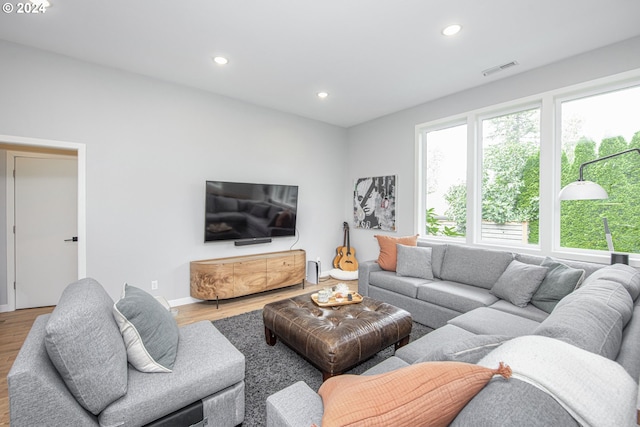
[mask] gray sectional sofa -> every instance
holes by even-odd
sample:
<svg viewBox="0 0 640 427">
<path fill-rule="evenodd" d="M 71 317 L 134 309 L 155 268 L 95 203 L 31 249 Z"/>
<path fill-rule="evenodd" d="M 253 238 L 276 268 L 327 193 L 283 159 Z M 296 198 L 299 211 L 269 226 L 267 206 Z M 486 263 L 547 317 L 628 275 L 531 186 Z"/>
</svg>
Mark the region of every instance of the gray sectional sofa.
<svg viewBox="0 0 640 427">
<path fill-rule="evenodd" d="M 244 421 L 244 391 L 245 358 L 209 321 L 198 322 L 179 328 L 172 319 L 178 335 L 177 350 L 171 372 L 154 373 L 140 372 L 127 363 L 127 351 L 112 311 L 114 302 L 98 282 L 92 279 L 84 279 L 67 286 L 53 312 L 36 319 L 7 377 L 9 396 L 11 426 L 170 426 L 185 425 L 236 426 Z"/>
<path fill-rule="evenodd" d="M 399 246 L 397 271 L 384 271 L 374 260 L 360 263 L 358 292 L 408 310 L 415 321 L 433 327 L 434 331 L 396 351 L 395 355 L 367 371 L 364 375 L 384 373 L 416 363 L 432 361 L 456 361 L 484 364 L 494 355 L 509 350 L 504 359 L 516 372 L 533 359 L 548 359 L 546 366 L 534 370 L 540 372 L 560 371 L 575 388 L 584 389 L 600 374 L 612 368 L 623 381 L 611 385 L 613 374 L 605 377 L 600 399 L 581 396 L 583 410 L 571 405 L 572 396 L 553 394 L 555 377 L 544 391 L 530 377 L 516 375 L 508 381 L 493 380 L 468 403 L 452 422 L 452 426 L 577 426 L 581 424 L 635 425 L 640 361 L 640 271 L 626 265 L 616 264 L 611 266 L 564 260 L 553 260 L 543 257 L 459 245 L 418 242 L 418 249 L 402 259 Z M 321 397 L 303 382 L 299 382 L 267 398 L 267 425 L 272 427 L 320 425 L 324 408 Z M 599 406 L 607 396 L 617 394 L 615 401 L 622 405 L 612 413 L 625 412 L 617 423 Z M 528 341 L 537 343 L 522 354 L 513 353 L 512 347 Z M 572 288 L 554 294 L 564 281 L 575 281 Z M 568 354 L 564 358 L 555 347 L 557 343 Z M 568 374 L 576 365 L 580 365 L 577 374 Z M 582 362 L 585 353 L 589 362 Z M 528 354 L 541 353 L 534 358 Z"/>
</svg>

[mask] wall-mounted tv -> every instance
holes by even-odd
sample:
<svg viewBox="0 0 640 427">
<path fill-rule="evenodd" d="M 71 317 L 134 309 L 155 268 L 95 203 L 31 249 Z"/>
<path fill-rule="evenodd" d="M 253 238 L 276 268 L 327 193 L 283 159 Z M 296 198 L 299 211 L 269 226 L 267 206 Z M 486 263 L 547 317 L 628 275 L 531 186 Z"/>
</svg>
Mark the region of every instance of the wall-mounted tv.
<svg viewBox="0 0 640 427">
<path fill-rule="evenodd" d="M 218 181 L 206 181 L 205 241 L 240 240 L 265 239 L 269 242 L 271 237 L 294 236 L 296 229 L 298 186 Z"/>
</svg>

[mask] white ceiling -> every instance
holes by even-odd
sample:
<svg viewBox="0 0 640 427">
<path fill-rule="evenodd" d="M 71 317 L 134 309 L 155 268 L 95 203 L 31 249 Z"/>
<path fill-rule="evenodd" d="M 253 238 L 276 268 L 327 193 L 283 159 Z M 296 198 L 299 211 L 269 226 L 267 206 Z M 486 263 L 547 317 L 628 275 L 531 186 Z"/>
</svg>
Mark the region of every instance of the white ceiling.
<svg viewBox="0 0 640 427">
<path fill-rule="evenodd" d="M 170 0 L 50 0 L 53 6 L 43 15 L 0 13 L 0 39 L 35 47 L 91 62 L 154 77 L 340 126 L 348 127 L 456 92 L 525 71 L 606 45 L 640 35 L 640 0 Z M 520 65 L 487 77 L 482 76 L 482 71 L 515 60 Z M 446 38 L 439 33 L 449 23 L 460 23 L 464 30 L 453 38 Z M 229 64 L 223 67 L 214 64 L 211 58 L 217 55 L 228 56 Z M 330 96 L 322 101 L 315 96 L 318 91 L 328 91 Z"/>
</svg>

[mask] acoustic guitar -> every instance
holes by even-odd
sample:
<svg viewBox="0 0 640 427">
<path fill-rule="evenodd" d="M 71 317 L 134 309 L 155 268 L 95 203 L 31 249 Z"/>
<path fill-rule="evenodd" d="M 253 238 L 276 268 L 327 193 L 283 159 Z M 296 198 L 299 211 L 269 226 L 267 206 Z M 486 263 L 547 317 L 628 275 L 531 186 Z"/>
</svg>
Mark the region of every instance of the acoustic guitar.
<svg viewBox="0 0 640 427">
<path fill-rule="evenodd" d="M 347 244 L 343 251 L 342 256 L 339 262 L 339 268 L 345 271 L 358 271 L 358 263 L 355 257 L 355 248 L 350 246 L 349 227 L 347 222 L 344 222 L 343 225 L 345 231 Z"/>
<path fill-rule="evenodd" d="M 346 251 L 347 237 L 347 231 L 348 225 L 345 221 L 343 224 L 343 230 L 344 234 L 343 241 L 343 245 L 336 248 L 336 255 L 334 258 L 333 263 L 333 267 L 337 269 L 337 268 L 341 268 L 339 264 L 341 259 Z"/>
</svg>

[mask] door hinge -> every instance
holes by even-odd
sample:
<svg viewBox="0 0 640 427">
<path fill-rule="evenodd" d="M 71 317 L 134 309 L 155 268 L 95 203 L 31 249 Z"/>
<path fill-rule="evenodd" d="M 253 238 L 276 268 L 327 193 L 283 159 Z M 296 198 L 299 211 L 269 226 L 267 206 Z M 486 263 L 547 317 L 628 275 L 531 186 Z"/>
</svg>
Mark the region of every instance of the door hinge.
<svg viewBox="0 0 640 427">
<path fill-rule="evenodd" d="M 17 233 L 16 232 L 16 227 L 17 226 L 13 225 L 13 234 Z"/>
<path fill-rule="evenodd" d="M 16 289 L 16 282 L 15 281 L 13 282 L 14 292 Z"/>
</svg>

